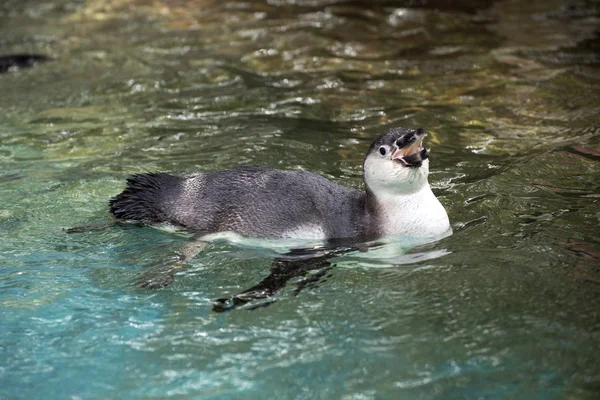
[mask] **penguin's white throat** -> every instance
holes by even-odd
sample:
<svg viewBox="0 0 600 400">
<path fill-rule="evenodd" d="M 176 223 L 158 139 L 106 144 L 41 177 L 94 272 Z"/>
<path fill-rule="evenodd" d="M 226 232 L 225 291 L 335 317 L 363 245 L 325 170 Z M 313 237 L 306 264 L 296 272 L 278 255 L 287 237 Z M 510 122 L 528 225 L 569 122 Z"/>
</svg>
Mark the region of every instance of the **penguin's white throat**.
<svg viewBox="0 0 600 400">
<path fill-rule="evenodd" d="M 376 198 L 386 198 L 401 195 L 408 195 L 416 193 L 425 188 L 428 188 L 429 160 L 427 159 L 422 160 L 419 167 L 408 167 L 398 162 L 388 159 L 382 159 L 375 157 L 367 157 L 364 166 L 364 180 L 367 191 Z"/>
</svg>

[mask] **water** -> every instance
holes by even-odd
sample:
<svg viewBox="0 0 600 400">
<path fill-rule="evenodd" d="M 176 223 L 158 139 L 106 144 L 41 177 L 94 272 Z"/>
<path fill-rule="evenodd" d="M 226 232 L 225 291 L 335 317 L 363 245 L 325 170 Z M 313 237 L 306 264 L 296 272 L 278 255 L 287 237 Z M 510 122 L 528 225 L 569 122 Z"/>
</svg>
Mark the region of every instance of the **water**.
<svg viewBox="0 0 600 400">
<path fill-rule="evenodd" d="M 597 3 L 575 1 L 433 2 L 375 2 L 368 6 L 352 2 L 320 1 L 72 1 L 10 1 L 0 3 L 0 54 L 43 53 L 56 59 L 33 68 L 0 75 L 0 399 L 186 398 L 461 399 L 594 399 L 600 392 L 600 233 L 599 10 Z M 392 242 L 366 253 L 343 256 L 326 280 L 293 296 L 298 279 L 277 294 L 275 304 L 254 310 L 212 313 L 212 300 L 244 291 L 267 276 L 273 253 L 249 246 L 215 242 L 164 290 L 143 290 L 135 284 L 144 266 L 163 259 L 187 241 L 187 237 L 148 228 L 125 227 L 68 236 L 62 228 L 106 220 L 108 199 L 121 191 L 127 174 L 157 170 L 186 173 L 250 163 L 314 171 L 347 186 L 361 188 L 361 159 L 374 134 L 388 126 L 424 127 L 430 131 L 432 186 L 449 213 L 455 234 L 438 242 L 414 247 Z"/>
</svg>

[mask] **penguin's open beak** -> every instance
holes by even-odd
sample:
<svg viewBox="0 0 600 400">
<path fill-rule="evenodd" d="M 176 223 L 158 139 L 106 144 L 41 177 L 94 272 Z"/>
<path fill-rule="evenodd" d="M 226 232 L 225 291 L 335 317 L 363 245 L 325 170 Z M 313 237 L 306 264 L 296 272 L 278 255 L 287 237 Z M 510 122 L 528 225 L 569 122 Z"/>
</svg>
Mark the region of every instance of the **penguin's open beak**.
<svg viewBox="0 0 600 400">
<path fill-rule="evenodd" d="M 423 160 L 427 159 L 431 149 L 423 148 L 422 144 L 424 139 L 427 134 L 425 130 L 420 128 L 406 135 L 405 135 L 395 142 L 396 149 L 391 157 L 392 160 L 396 160 L 404 165 L 408 167 L 420 167 Z"/>
</svg>

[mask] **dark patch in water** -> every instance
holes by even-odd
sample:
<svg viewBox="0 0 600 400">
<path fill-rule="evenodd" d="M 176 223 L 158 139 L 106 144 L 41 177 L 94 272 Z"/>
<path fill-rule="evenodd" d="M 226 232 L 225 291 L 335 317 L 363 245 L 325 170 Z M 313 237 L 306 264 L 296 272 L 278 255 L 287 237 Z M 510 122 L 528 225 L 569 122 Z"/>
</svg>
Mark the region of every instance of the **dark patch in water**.
<svg viewBox="0 0 600 400">
<path fill-rule="evenodd" d="M 12 55 L 0 56 L 0 73 L 4 73 L 18 70 L 19 69 L 32 67 L 40 63 L 50 61 L 53 59 L 45 55 L 33 54 L 14 54 Z"/>
</svg>

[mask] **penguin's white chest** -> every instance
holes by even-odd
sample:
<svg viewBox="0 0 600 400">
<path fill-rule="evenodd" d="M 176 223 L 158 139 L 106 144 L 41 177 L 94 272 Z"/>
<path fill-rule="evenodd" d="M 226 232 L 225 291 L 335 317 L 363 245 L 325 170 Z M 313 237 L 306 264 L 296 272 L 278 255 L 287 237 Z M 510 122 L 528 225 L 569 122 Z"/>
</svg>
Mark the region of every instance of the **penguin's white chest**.
<svg viewBox="0 0 600 400">
<path fill-rule="evenodd" d="M 428 186 L 418 192 L 411 194 L 378 197 L 380 230 L 386 235 L 402 235 L 416 237 L 431 237 L 443 235 L 451 229 L 448 216 L 444 208 Z"/>
</svg>

